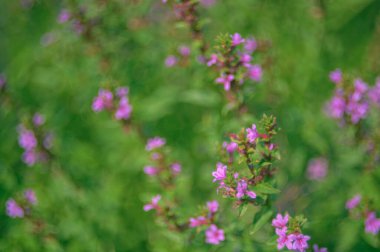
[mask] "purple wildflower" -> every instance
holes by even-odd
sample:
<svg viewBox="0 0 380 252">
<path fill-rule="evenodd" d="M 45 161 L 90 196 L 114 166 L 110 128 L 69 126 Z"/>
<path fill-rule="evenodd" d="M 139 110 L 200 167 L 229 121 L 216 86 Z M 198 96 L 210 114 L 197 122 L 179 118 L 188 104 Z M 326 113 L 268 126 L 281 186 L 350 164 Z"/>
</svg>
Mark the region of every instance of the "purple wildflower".
<svg viewBox="0 0 380 252">
<path fill-rule="evenodd" d="M 335 70 L 331 72 L 330 71 L 329 77 L 332 82 L 336 84 L 339 84 L 342 80 L 342 73 L 340 69 L 337 69 Z"/>
<path fill-rule="evenodd" d="M 256 139 L 260 138 L 259 137 L 259 134 L 257 130 L 257 128 L 255 124 L 252 124 L 251 128 L 247 128 L 246 131 L 247 135 L 246 136 L 250 144 L 251 143 L 255 143 Z"/>
<path fill-rule="evenodd" d="M 361 197 L 362 198 L 360 194 L 356 194 L 355 196 L 346 202 L 346 209 L 352 209 L 358 206 L 361 201 Z"/>
<path fill-rule="evenodd" d="M 293 250 L 297 250 L 301 252 L 303 252 L 308 248 L 308 244 L 307 241 L 310 240 L 310 236 L 305 235 L 301 234 L 290 234 L 289 237 L 292 241 L 293 239 Z"/>
<path fill-rule="evenodd" d="M 313 248 L 314 252 L 328 252 L 327 248 L 318 248 L 320 247 L 316 244 L 314 244 Z"/>
<path fill-rule="evenodd" d="M 218 244 L 225 239 L 224 232 L 222 229 L 218 229 L 216 225 L 212 224 L 206 231 L 205 233 L 206 235 L 206 243 L 217 245 Z"/>
<path fill-rule="evenodd" d="M 128 87 L 119 87 L 118 89 L 117 87 L 116 93 L 119 98 L 122 98 L 126 96 L 129 92 L 129 91 Z"/>
<path fill-rule="evenodd" d="M 127 97 L 122 97 L 120 100 L 118 109 L 117 110 L 115 113 L 115 118 L 118 120 L 122 120 L 122 119 L 126 120 L 129 119 L 132 111 L 132 106 L 130 105 Z"/>
<path fill-rule="evenodd" d="M 24 194 L 25 199 L 32 205 L 36 205 L 37 203 L 37 199 L 36 195 L 34 191 L 30 189 L 29 189 L 25 191 Z"/>
<path fill-rule="evenodd" d="M 372 103 L 373 103 L 378 106 L 380 106 L 380 77 L 378 80 L 377 78 L 376 84 L 375 86 L 371 88 L 368 92 L 368 96 Z"/>
<path fill-rule="evenodd" d="M 14 218 L 23 218 L 24 216 L 24 212 L 23 208 L 19 206 L 15 200 L 11 198 L 6 203 L 6 212 L 9 217 Z"/>
<path fill-rule="evenodd" d="M 28 166 L 32 166 L 38 162 L 39 158 L 39 154 L 33 149 L 29 150 L 27 150 L 23 153 L 22 158 L 22 159 Z"/>
<path fill-rule="evenodd" d="M 189 47 L 187 46 L 182 45 L 182 47 L 181 45 L 178 49 L 179 54 L 183 56 L 184 57 L 188 57 L 190 55 L 191 51 Z"/>
<path fill-rule="evenodd" d="M 244 180 L 240 180 L 237 185 L 236 192 L 237 190 L 236 196 L 239 200 L 240 199 L 246 195 L 247 196 L 253 199 L 257 198 L 256 197 L 256 195 L 253 191 L 249 191 L 248 189 L 248 185 L 246 181 Z"/>
<path fill-rule="evenodd" d="M 231 143 L 224 142 L 223 145 L 224 149 L 225 148 L 228 153 L 232 153 L 238 149 L 238 144 L 234 142 L 229 142 Z"/>
<path fill-rule="evenodd" d="M 146 149 L 147 151 L 151 151 L 151 150 L 159 148 L 166 144 L 166 140 L 162 138 L 158 137 L 153 137 L 155 138 L 148 139 L 147 146 L 146 144 Z"/>
<path fill-rule="evenodd" d="M 170 168 L 171 168 L 171 170 L 174 175 L 178 175 L 181 171 L 181 165 L 178 163 L 173 163 Z"/>
<path fill-rule="evenodd" d="M 160 201 L 161 197 L 161 195 L 156 195 L 158 196 L 153 197 L 151 201 L 151 203 L 146 204 L 146 206 L 145 204 L 143 208 L 144 210 L 145 211 L 149 211 L 153 209 L 159 210 L 157 209 L 159 209 L 158 202 Z"/>
<path fill-rule="evenodd" d="M 286 229 L 276 229 L 276 234 L 279 236 L 277 240 L 277 246 L 278 250 L 280 250 L 284 248 L 285 246 L 290 250 L 294 249 L 293 248 L 293 242 L 292 237 L 288 236 L 286 233 Z"/>
<path fill-rule="evenodd" d="M 144 169 L 144 173 L 150 176 L 154 176 L 158 174 L 159 172 L 159 171 L 156 167 L 150 166 L 145 166 Z"/>
<path fill-rule="evenodd" d="M 207 207 L 210 213 L 216 213 L 218 211 L 219 205 L 217 201 L 209 201 L 211 202 L 207 202 Z"/>
<path fill-rule="evenodd" d="M 209 66 L 209 67 L 213 65 L 218 63 L 219 62 L 218 55 L 216 54 L 211 54 L 210 58 L 207 62 L 207 66 Z"/>
<path fill-rule="evenodd" d="M 58 20 L 57 18 L 58 23 L 62 24 L 63 23 L 67 22 L 70 19 L 71 15 L 69 11 L 65 9 L 64 9 L 62 10 L 61 10 L 58 16 Z"/>
<path fill-rule="evenodd" d="M 216 168 L 216 169 L 213 173 L 212 171 L 212 175 L 214 178 L 213 182 L 215 182 L 219 180 L 224 180 L 227 176 L 227 166 L 225 166 L 225 165 L 221 163 L 217 163 Z"/>
<path fill-rule="evenodd" d="M 260 65 L 251 65 L 253 66 L 249 67 L 248 71 L 248 75 L 251 80 L 258 82 L 260 82 L 262 78 L 262 69 Z"/>
<path fill-rule="evenodd" d="M 36 126 L 42 126 L 40 125 L 44 124 L 45 120 L 44 116 L 38 113 L 35 113 L 33 117 L 33 124 Z"/>
<path fill-rule="evenodd" d="M 375 234 L 373 235 L 377 235 L 379 233 L 380 229 L 380 219 L 376 218 L 375 212 L 369 212 L 365 221 L 365 232 Z"/>
<path fill-rule="evenodd" d="M 21 125 L 19 132 L 19 145 L 26 150 L 30 150 L 35 148 L 37 145 L 37 140 L 35 136 L 33 131 L 29 130 L 28 130 L 22 126 Z"/>
<path fill-rule="evenodd" d="M 234 79 L 234 75 L 230 74 L 227 75 L 223 74 L 221 76 L 216 79 L 216 83 L 219 83 L 224 85 L 224 89 L 227 91 L 230 90 L 231 86 L 231 83 Z"/>
<path fill-rule="evenodd" d="M 245 42 L 244 49 L 247 53 L 251 54 L 255 51 L 257 47 L 257 43 L 255 39 L 253 38 L 248 38 Z"/>
<path fill-rule="evenodd" d="M 327 113 L 330 117 L 339 119 L 343 117 L 345 111 L 346 105 L 346 103 L 341 91 L 342 90 L 338 90 L 335 95 L 330 101 L 327 105 L 326 110 L 327 108 Z"/>
<path fill-rule="evenodd" d="M 248 68 L 252 65 L 250 63 L 252 59 L 252 57 L 248 54 L 242 54 L 240 57 L 240 61 L 243 65 L 244 66 Z"/>
<path fill-rule="evenodd" d="M 243 39 L 239 33 L 234 33 L 236 34 L 231 35 L 232 42 L 232 46 L 236 46 L 245 42 L 244 37 Z"/>
<path fill-rule="evenodd" d="M 308 165 L 307 172 L 308 178 L 312 180 L 321 180 L 325 178 L 327 174 L 328 168 L 328 163 L 326 159 L 321 157 L 322 158 L 315 158 L 310 160 Z"/>
<path fill-rule="evenodd" d="M 203 216 L 201 216 L 194 218 L 190 218 L 189 222 L 189 226 L 193 228 L 196 227 L 208 224 L 208 223 L 207 219 Z"/>
<path fill-rule="evenodd" d="M 276 228 L 277 229 L 282 229 L 280 230 L 286 229 L 287 224 L 289 219 L 289 215 L 287 214 L 285 214 L 285 216 L 280 215 L 282 214 L 277 214 L 275 219 L 272 220 L 272 226 Z"/>
<path fill-rule="evenodd" d="M 176 65 L 178 61 L 177 57 L 173 55 L 169 55 L 165 60 L 165 66 L 169 68 L 172 67 Z"/>
<path fill-rule="evenodd" d="M 112 102 L 113 96 L 112 92 L 108 90 L 100 89 L 97 98 L 96 96 L 93 102 L 92 107 L 92 108 L 95 112 L 99 112 L 105 109 L 108 109 L 112 107 Z"/>
</svg>

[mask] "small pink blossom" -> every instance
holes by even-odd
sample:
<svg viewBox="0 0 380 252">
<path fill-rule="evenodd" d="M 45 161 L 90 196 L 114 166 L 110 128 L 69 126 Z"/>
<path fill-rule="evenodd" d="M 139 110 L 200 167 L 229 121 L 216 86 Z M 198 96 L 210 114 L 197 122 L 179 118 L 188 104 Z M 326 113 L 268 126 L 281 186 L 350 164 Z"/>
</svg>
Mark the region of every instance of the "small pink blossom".
<svg viewBox="0 0 380 252">
<path fill-rule="evenodd" d="M 191 51 L 189 47 L 187 46 L 182 45 L 182 47 L 181 45 L 178 49 L 179 54 L 183 56 L 184 57 L 188 57 L 190 55 Z"/>
<path fill-rule="evenodd" d="M 29 189 L 25 191 L 24 194 L 25 199 L 32 205 L 36 205 L 37 203 L 37 198 L 34 191 L 30 189 Z"/>
<path fill-rule="evenodd" d="M 58 20 L 57 18 L 58 23 L 62 24 L 63 23 L 67 22 L 71 17 L 71 15 L 69 11 L 65 9 L 64 9 L 62 10 L 61 10 L 58 16 Z"/>
<path fill-rule="evenodd" d="M 352 209 L 358 206 L 361 201 L 361 196 L 362 195 L 358 194 L 356 195 L 352 198 L 346 202 L 346 209 Z"/>
<path fill-rule="evenodd" d="M 216 54 L 211 54 L 210 58 L 207 62 L 207 66 L 209 66 L 209 67 L 213 65 L 218 63 L 219 62 L 218 55 Z"/>
<path fill-rule="evenodd" d="M 213 182 L 215 182 L 219 180 L 220 182 L 220 180 L 224 180 L 227 176 L 227 166 L 225 166 L 225 165 L 221 163 L 217 163 L 216 168 L 216 169 L 213 173 L 212 171 L 212 175 L 214 178 Z"/>
<path fill-rule="evenodd" d="M 23 218 L 24 216 L 24 211 L 22 207 L 20 207 L 14 199 L 9 199 L 6 203 L 6 212 L 9 217 L 14 218 Z"/>
<path fill-rule="evenodd" d="M 230 74 L 227 75 L 223 74 L 221 76 L 216 79 L 216 83 L 223 84 L 226 91 L 230 90 L 231 86 L 231 82 L 235 79 L 234 75 Z"/>
<path fill-rule="evenodd" d="M 173 55 L 169 55 L 165 60 L 165 66 L 169 68 L 175 66 L 178 62 L 178 61 L 177 57 Z"/>
<path fill-rule="evenodd" d="M 256 195 L 253 191 L 249 191 L 248 189 L 248 185 L 246 181 L 244 180 L 240 180 L 237 185 L 236 192 L 237 190 L 236 197 L 239 199 L 244 198 L 242 197 L 247 196 L 253 199 L 257 198 L 256 197 Z"/>
<path fill-rule="evenodd" d="M 259 134 L 257 130 L 257 128 L 255 124 L 252 124 L 251 128 L 247 128 L 246 131 L 247 135 L 246 136 L 250 144 L 251 143 L 255 143 L 258 138 L 259 138 Z"/>
<path fill-rule="evenodd" d="M 32 150 L 27 150 L 23 153 L 22 158 L 23 162 L 29 166 L 33 166 L 35 164 L 39 161 L 39 153 L 34 149 L 30 149 Z"/>
<path fill-rule="evenodd" d="M 126 97 L 124 96 L 128 95 L 129 91 L 129 88 L 127 87 L 119 87 L 118 89 L 117 87 L 116 93 L 119 98 Z"/>
<path fill-rule="evenodd" d="M 380 229 L 380 219 L 376 218 L 375 212 L 370 212 L 367 216 L 366 220 L 365 221 L 365 232 L 375 234 L 373 235 L 377 235 L 379 233 Z"/>
<path fill-rule="evenodd" d="M 132 110 L 132 106 L 130 105 L 127 97 L 123 97 L 120 99 L 119 106 L 115 113 L 115 118 L 118 120 L 126 120 L 130 118 Z"/>
<path fill-rule="evenodd" d="M 251 54 L 255 51 L 257 47 L 257 43 L 255 39 L 253 38 L 248 38 L 245 42 L 244 49 L 247 53 Z"/>
<path fill-rule="evenodd" d="M 38 113 L 35 113 L 33 117 L 33 124 L 36 126 L 40 126 L 44 124 L 45 120 L 44 116 Z"/>
<path fill-rule="evenodd" d="M 207 202 L 207 207 L 210 213 L 216 213 L 218 211 L 219 205 L 217 201 L 209 201 L 211 202 Z"/>
<path fill-rule="evenodd" d="M 293 242 L 292 237 L 286 234 L 286 230 L 284 229 L 276 229 L 276 234 L 279 236 L 277 240 L 277 246 L 278 250 L 280 250 L 284 248 L 286 245 L 287 249 L 292 250 L 293 248 Z"/>
<path fill-rule="evenodd" d="M 206 243 L 217 245 L 222 241 L 226 240 L 225 239 L 224 232 L 222 229 L 218 229 L 216 225 L 212 224 L 206 231 L 205 233 L 206 235 Z"/>
<path fill-rule="evenodd" d="M 19 145 L 26 150 L 30 150 L 34 149 L 37 145 L 37 140 L 33 131 L 29 130 L 28 130 L 22 126 L 20 126 L 19 135 Z"/>
<path fill-rule="evenodd" d="M 150 166 L 145 166 L 144 169 L 144 173 L 148 175 L 149 176 L 154 176 L 158 174 L 159 172 L 159 171 L 156 167 Z"/>
<path fill-rule="evenodd" d="M 289 237 L 292 241 L 293 239 L 293 250 L 298 250 L 299 252 L 303 252 L 308 248 L 308 244 L 307 241 L 310 240 L 310 236 L 305 235 L 301 234 L 290 234 Z"/>
<path fill-rule="evenodd" d="M 313 248 L 314 252 L 328 252 L 327 248 L 318 248 L 320 247 L 316 244 L 314 244 Z"/>
<path fill-rule="evenodd" d="M 248 75 L 251 80 L 258 82 L 260 82 L 262 78 L 262 69 L 260 65 L 253 65 L 249 67 L 248 71 Z"/>
<path fill-rule="evenodd" d="M 231 35 L 232 42 L 232 46 L 236 46 L 245 42 L 245 39 L 243 38 L 242 37 L 239 33 L 234 33 L 236 34 Z"/>
<path fill-rule="evenodd" d="M 315 158 L 310 160 L 308 165 L 307 172 L 308 178 L 312 180 L 322 180 L 326 177 L 328 169 L 328 163 L 326 159 L 324 158 Z"/>
<path fill-rule="evenodd" d="M 277 229 L 282 229 L 286 228 L 287 224 L 289 220 L 289 215 L 287 214 L 285 214 L 285 216 L 280 215 L 282 214 L 277 214 L 275 219 L 272 220 L 272 226 L 276 228 Z"/>
<path fill-rule="evenodd" d="M 204 225 L 207 225 L 208 224 L 208 220 L 203 216 L 201 216 L 194 218 L 190 218 L 189 223 L 189 227 L 193 227 L 192 228 Z"/>
<path fill-rule="evenodd" d="M 162 138 L 158 137 L 153 137 L 155 138 L 148 139 L 147 146 L 146 144 L 146 149 L 147 151 L 151 151 L 151 150 L 159 148 L 166 144 L 166 140 Z"/>
<path fill-rule="evenodd" d="M 177 163 L 173 163 L 170 168 L 171 168 L 171 170 L 174 175 L 178 175 L 181 171 L 181 164 Z"/>
<path fill-rule="evenodd" d="M 151 203 L 144 205 L 144 211 L 149 211 L 153 209 L 159 210 L 158 202 L 160 201 L 161 197 L 161 195 L 156 195 L 158 196 L 153 197 L 151 201 Z"/>
<path fill-rule="evenodd" d="M 247 67 L 247 68 L 251 66 L 250 61 L 251 63 L 252 57 L 248 54 L 242 54 L 240 57 L 240 61 L 243 65 L 243 66 Z"/>
<path fill-rule="evenodd" d="M 225 148 L 228 153 L 232 153 L 238 149 L 238 144 L 234 142 L 229 142 L 231 143 L 224 142 L 223 145 L 224 149 Z"/>
<path fill-rule="evenodd" d="M 340 69 L 337 69 L 331 72 L 330 73 L 329 77 L 332 82 L 336 84 L 339 84 L 342 80 L 342 73 Z"/>
<path fill-rule="evenodd" d="M 95 112 L 99 112 L 105 109 L 108 109 L 112 107 L 112 102 L 113 96 L 112 92 L 108 90 L 100 89 L 97 98 L 96 96 L 93 102 L 92 107 L 92 108 Z"/>
</svg>

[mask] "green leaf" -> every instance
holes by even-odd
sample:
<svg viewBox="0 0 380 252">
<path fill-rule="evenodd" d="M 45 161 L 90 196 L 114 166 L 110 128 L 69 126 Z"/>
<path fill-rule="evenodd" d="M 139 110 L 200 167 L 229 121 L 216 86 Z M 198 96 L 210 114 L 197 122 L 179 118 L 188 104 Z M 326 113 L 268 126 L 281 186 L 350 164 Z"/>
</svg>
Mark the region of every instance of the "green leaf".
<svg viewBox="0 0 380 252">
<path fill-rule="evenodd" d="M 259 184 L 254 187 L 254 191 L 259 193 L 268 194 L 276 194 L 280 192 L 281 191 L 277 189 L 270 185 L 271 184 L 265 183 L 261 183 Z"/>
<path fill-rule="evenodd" d="M 244 204 L 243 202 L 243 204 L 239 206 L 239 217 L 242 217 L 246 212 L 248 208 L 248 204 Z"/>
<path fill-rule="evenodd" d="M 252 230 L 250 231 L 250 235 L 252 235 L 254 234 L 262 228 L 272 217 L 273 211 L 269 211 L 262 215 L 254 225 Z"/>
</svg>

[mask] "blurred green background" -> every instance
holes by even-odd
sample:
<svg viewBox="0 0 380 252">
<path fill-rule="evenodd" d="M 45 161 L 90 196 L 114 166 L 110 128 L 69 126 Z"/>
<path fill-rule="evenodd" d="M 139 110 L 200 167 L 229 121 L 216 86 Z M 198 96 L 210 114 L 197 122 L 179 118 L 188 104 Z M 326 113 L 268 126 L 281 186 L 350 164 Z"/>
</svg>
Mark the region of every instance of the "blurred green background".
<svg viewBox="0 0 380 252">
<path fill-rule="evenodd" d="M 282 130 L 277 138 L 282 156 L 278 170 L 277 183 L 282 192 L 277 198 L 276 209 L 306 216 L 310 221 L 304 232 L 312 236 L 311 244 L 317 243 L 334 251 L 379 251 L 379 239 L 364 233 L 363 222 L 350 219 L 344 207 L 345 201 L 357 192 L 373 197 L 375 206 L 380 210 L 380 172 L 365 174 L 362 169 L 366 159 L 362 146 L 355 145 L 352 129 L 343 129 L 323 113 L 324 103 L 331 97 L 334 87 L 328 80 L 328 73 L 337 67 L 372 84 L 380 73 L 380 0 L 232 0 L 217 0 L 213 7 L 201 9 L 205 37 L 212 44 L 215 37 L 222 33 L 240 33 L 270 43 L 270 49 L 260 60 L 266 62 L 263 82 L 249 89 L 248 104 L 254 116 L 238 119 L 226 112 L 222 89 L 214 84 L 215 74 L 196 60 L 197 52 L 192 51 L 192 60 L 186 68 L 165 68 L 164 59 L 183 43 L 191 46 L 189 31 L 175 24 L 171 11 L 158 0 L 89 0 L 53 1 L 49 0 L 23 1 L 0 0 L 0 71 L 7 75 L 9 96 L 18 104 L 0 103 L 0 251 L 277 251 L 273 243 L 268 245 L 273 233 L 270 223 L 254 236 L 245 233 L 228 236 L 224 246 L 213 247 L 204 245 L 200 240 L 189 245 L 186 236 L 174 235 L 155 223 L 154 214 L 142 212 L 143 204 L 160 190 L 143 172 L 143 166 L 149 162 L 144 149 L 145 143 L 133 132 L 128 133 L 105 113 L 96 114 L 91 109 L 91 103 L 99 88 L 109 81 L 129 86 L 134 120 L 143 126 L 144 135 L 165 137 L 175 156 L 184 166 L 178 192 L 183 199 L 182 211 L 187 218 L 196 214 L 197 207 L 210 199 L 219 199 L 211 182 L 211 173 L 218 159 L 218 146 L 230 132 L 236 132 L 256 121 L 265 113 L 275 115 Z M 16 128 L 21 120 L 36 111 L 47 116 L 46 126 L 55 133 L 54 151 L 56 158 L 51 166 L 27 167 L 21 160 L 22 149 L 18 146 Z M 45 222 L 42 233 L 37 233 L 34 226 L 23 219 L 12 219 L 5 215 L 5 201 L 26 188 L 35 188 L 39 201 L 36 212 Z M 58 24 L 56 20 L 61 8 L 75 9 L 85 7 L 85 18 L 97 20 L 91 39 L 74 34 L 69 24 Z M 329 160 L 329 174 L 323 182 L 308 181 L 305 171 L 310 158 L 324 156 Z M 234 210 L 224 201 L 226 215 L 235 216 Z"/>
</svg>

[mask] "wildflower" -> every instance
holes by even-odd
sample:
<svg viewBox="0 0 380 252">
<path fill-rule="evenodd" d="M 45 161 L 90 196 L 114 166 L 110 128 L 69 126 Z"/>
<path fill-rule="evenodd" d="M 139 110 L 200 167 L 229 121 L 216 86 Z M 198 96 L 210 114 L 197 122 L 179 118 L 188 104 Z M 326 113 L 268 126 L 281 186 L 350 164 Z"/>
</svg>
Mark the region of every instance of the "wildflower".
<svg viewBox="0 0 380 252">
<path fill-rule="evenodd" d="M 225 166 L 225 165 L 221 163 L 217 163 L 216 168 L 216 169 L 213 173 L 212 171 L 212 175 L 214 178 L 213 182 L 215 182 L 219 180 L 224 180 L 226 178 L 227 174 L 227 166 Z"/>
<path fill-rule="evenodd" d="M 191 51 L 189 47 L 187 46 L 180 46 L 178 49 L 179 54 L 183 56 L 183 57 L 187 57 L 189 56 Z"/>
<path fill-rule="evenodd" d="M 150 166 L 145 166 L 144 169 L 144 173 L 150 176 L 154 176 L 158 174 L 159 172 L 159 171 L 156 167 Z"/>
<path fill-rule="evenodd" d="M 99 112 L 105 109 L 108 109 L 112 107 L 112 103 L 113 95 L 109 90 L 100 89 L 97 98 L 96 96 L 93 102 L 92 107 L 92 108 L 95 112 Z"/>
<path fill-rule="evenodd" d="M 289 220 L 289 215 L 287 214 L 284 216 L 280 215 L 282 214 L 277 214 L 276 218 L 272 220 L 272 226 L 276 228 L 277 229 L 286 230 L 286 227 Z"/>
<path fill-rule="evenodd" d="M 37 198 L 34 191 L 30 189 L 29 189 L 25 191 L 24 194 L 25 199 L 32 205 L 36 205 L 37 203 Z"/>
<path fill-rule="evenodd" d="M 178 61 L 177 57 L 176 57 L 173 55 L 169 55 L 165 60 L 165 66 L 169 68 L 174 66 L 176 65 Z"/>
<path fill-rule="evenodd" d="M 209 66 L 209 67 L 213 65 L 218 63 L 219 60 L 217 54 L 211 54 L 210 58 L 207 62 L 207 66 Z"/>
<path fill-rule="evenodd" d="M 262 77 L 262 69 L 260 65 L 253 65 L 249 67 L 248 71 L 248 75 L 250 79 L 257 82 L 261 81 Z"/>
<path fill-rule="evenodd" d="M 178 163 L 173 163 L 170 168 L 171 168 L 173 174 L 176 175 L 180 173 L 181 171 L 181 165 Z"/>
<path fill-rule="evenodd" d="M 158 196 L 153 197 L 151 201 L 151 203 L 144 205 L 144 208 L 143 206 L 144 211 L 149 211 L 153 209 L 159 210 L 158 202 L 160 201 L 161 197 L 161 195 L 156 195 Z"/>
<path fill-rule="evenodd" d="M 310 160 L 307 168 L 308 178 L 312 180 L 321 180 L 326 177 L 327 174 L 328 164 L 327 160 L 324 158 L 315 158 L 311 160 Z"/>
<path fill-rule="evenodd" d="M 28 130 L 22 126 L 20 127 L 19 138 L 19 145 L 26 150 L 30 150 L 35 148 L 37 145 L 37 140 L 35 136 L 33 131 L 29 130 Z"/>
<path fill-rule="evenodd" d="M 256 194 L 252 191 L 249 191 L 248 188 L 247 182 L 244 180 L 240 180 L 237 185 L 236 191 L 237 190 L 236 196 L 239 200 L 240 199 L 246 195 L 251 198 L 254 199 L 256 198 Z"/>
<path fill-rule="evenodd" d="M 310 236 L 305 235 L 301 234 L 290 234 L 289 237 L 292 241 L 293 239 L 293 250 L 297 250 L 301 252 L 305 251 L 308 247 L 308 245 L 307 241 L 310 240 Z"/>
<path fill-rule="evenodd" d="M 224 89 L 227 91 L 230 90 L 231 84 L 231 83 L 234 79 L 234 75 L 230 74 L 227 75 L 223 74 L 221 76 L 216 79 L 216 83 L 219 83 L 224 85 Z"/>
<path fill-rule="evenodd" d="M 240 57 L 240 61 L 243 65 L 243 66 L 247 67 L 247 68 L 251 66 L 250 64 L 252 57 L 248 54 L 242 54 Z"/>
<path fill-rule="evenodd" d="M 249 143 L 255 143 L 256 139 L 259 138 L 259 134 L 257 130 L 257 128 L 255 124 L 252 124 L 251 128 L 247 128 L 246 130 L 247 136 L 247 140 L 248 138 Z"/>
<path fill-rule="evenodd" d="M 153 137 L 155 138 L 148 139 L 147 146 L 146 144 L 146 149 L 147 151 L 151 151 L 151 150 L 159 148 L 166 144 L 166 140 L 162 138 L 158 137 Z"/>
<path fill-rule="evenodd" d="M 70 19 L 71 15 L 69 11 L 65 9 L 61 10 L 58 16 L 58 20 L 57 18 L 58 23 L 62 24 L 66 22 Z"/>
<path fill-rule="evenodd" d="M 115 118 L 118 120 L 124 119 L 125 120 L 129 119 L 132 111 L 132 106 L 130 105 L 127 97 L 122 97 L 120 100 L 118 109 L 117 110 L 115 113 Z"/>
<path fill-rule="evenodd" d="M 292 237 L 286 234 L 286 230 L 284 229 L 276 229 L 276 234 L 279 236 L 277 240 L 277 246 L 278 250 L 280 250 L 284 248 L 285 246 L 290 250 L 294 249 L 293 248 L 293 242 Z"/>
<path fill-rule="evenodd" d="M 335 118 L 339 119 L 343 117 L 345 111 L 346 105 L 346 103 L 342 95 L 342 94 L 341 90 L 338 90 L 335 95 L 327 105 L 327 114 L 332 117 Z"/>
<path fill-rule="evenodd" d="M 328 252 L 327 248 L 319 248 L 317 244 L 314 244 L 313 248 L 314 252 Z"/>
<path fill-rule="evenodd" d="M 232 46 L 236 46 L 245 42 L 244 37 L 243 39 L 239 33 L 234 33 L 236 34 L 231 35 L 232 42 Z"/>
<path fill-rule="evenodd" d="M 206 243 L 217 245 L 218 244 L 225 239 L 224 232 L 222 229 L 218 229 L 216 225 L 212 224 L 206 231 L 205 233 L 206 235 Z"/>
<path fill-rule="evenodd" d="M 218 210 L 219 205 L 217 201 L 209 201 L 211 202 L 207 202 L 207 207 L 210 213 L 216 213 Z"/>
<path fill-rule="evenodd" d="M 376 85 L 369 90 L 368 92 L 368 96 L 372 103 L 373 103 L 378 106 L 380 106 L 380 78 L 378 79 L 377 80 Z"/>
<path fill-rule="evenodd" d="M 22 159 L 28 166 L 32 166 L 37 163 L 37 162 L 39 158 L 39 154 L 33 149 L 29 150 L 27 150 L 23 153 L 22 158 Z"/>
<path fill-rule="evenodd" d="M 196 227 L 208 224 L 208 220 L 203 216 L 201 216 L 194 218 L 190 218 L 189 222 L 189 226 L 193 228 Z"/>
<path fill-rule="evenodd" d="M 331 72 L 330 73 L 329 77 L 332 82 L 336 84 L 339 84 L 342 80 L 342 73 L 340 69 L 337 69 Z"/>
<path fill-rule="evenodd" d="M 229 142 L 231 143 L 224 142 L 223 145 L 224 149 L 225 148 L 228 153 L 232 153 L 238 149 L 238 144 L 234 142 Z"/>
<path fill-rule="evenodd" d="M 367 233 L 371 233 L 375 235 L 377 235 L 380 230 L 380 219 L 376 218 L 375 212 L 369 212 L 365 221 L 365 230 Z"/>
<path fill-rule="evenodd" d="M 14 199 L 9 199 L 6 203 L 6 212 L 9 217 L 14 218 L 23 218 L 24 216 L 24 211 L 22 207 L 20 207 Z"/>
<path fill-rule="evenodd" d="M 129 93 L 129 91 L 128 87 L 119 87 L 118 89 L 117 87 L 116 93 L 119 98 L 123 98 L 125 96 Z"/>
<path fill-rule="evenodd" d="M 40 115 L 42 114 L 36 113 L 33 117 L 33 124 L 36 126 L 42 126 L 40 125 L 44 124 L 45 120 L 44 116 Z"/>
<path fill-rule="evenodd" d="M 255 51 L 257 47 L 257 43 L 255 39 L 253 38 L 247 38 L 245 42 L 244 49 L 247 53 L 251 54 Z"/>
<path fill-rule="evenodd" d="M 346 202 L 346 209 L 352 209 L 358 206 L 361 200 L 361 196 L 362 195 L 358 194 L 356 195 L 351 199 Z"/>
<path fill-rule="evenodd" d="M 47 133 L 44 137 L 43 142 L 43 146 L 47 149 L 51 149 L 53 145 L 54 135 L 51 133 Z"/>
</svg>

